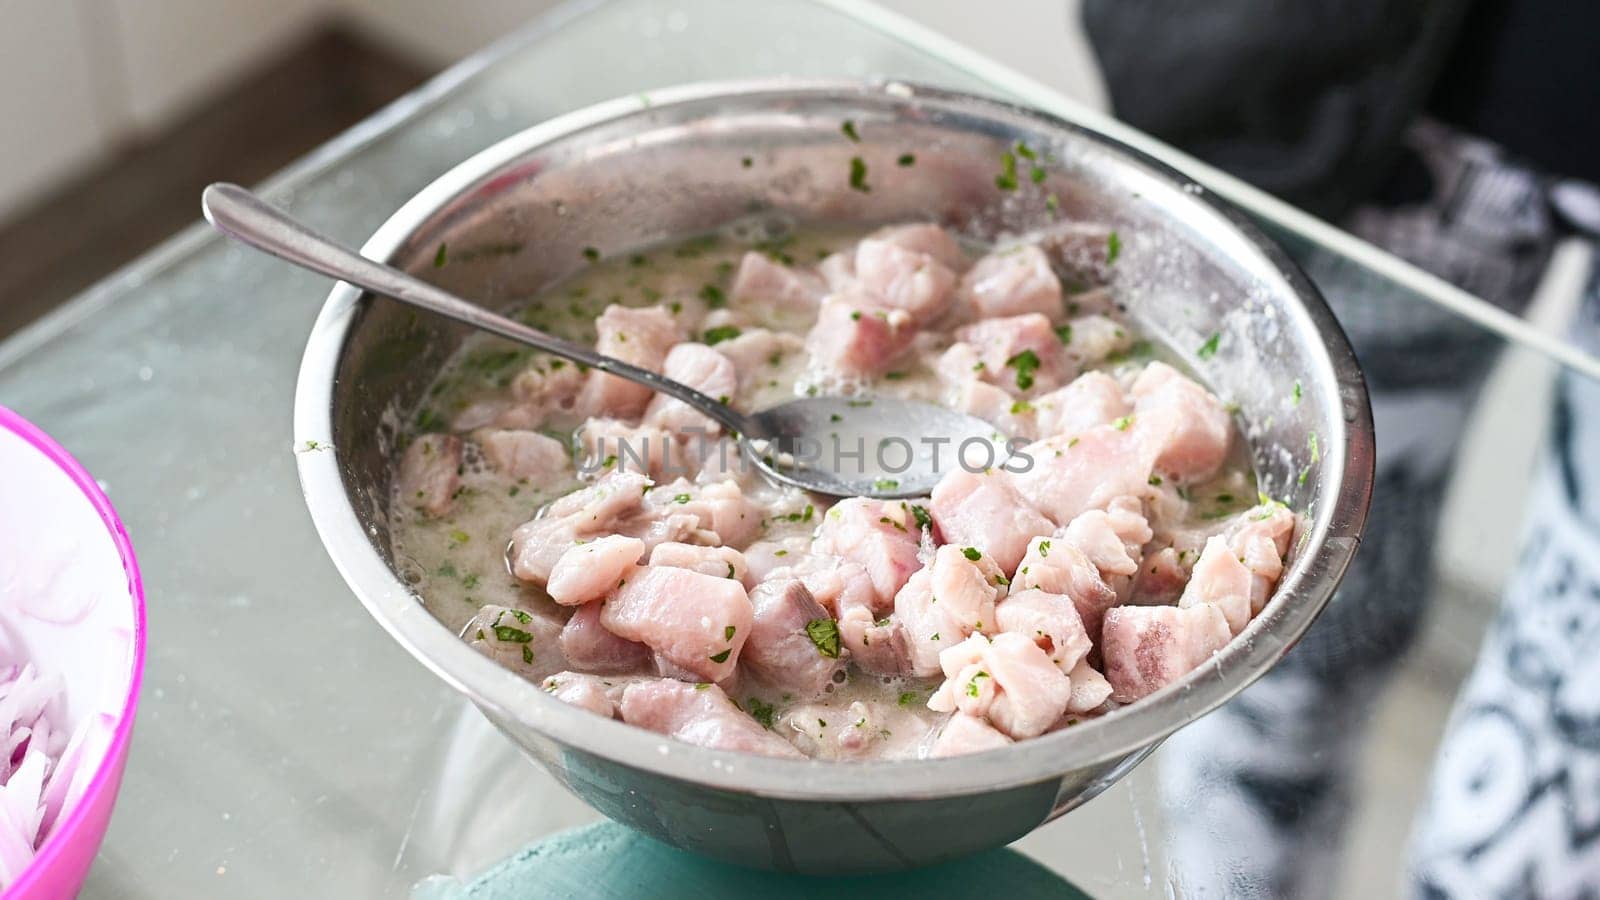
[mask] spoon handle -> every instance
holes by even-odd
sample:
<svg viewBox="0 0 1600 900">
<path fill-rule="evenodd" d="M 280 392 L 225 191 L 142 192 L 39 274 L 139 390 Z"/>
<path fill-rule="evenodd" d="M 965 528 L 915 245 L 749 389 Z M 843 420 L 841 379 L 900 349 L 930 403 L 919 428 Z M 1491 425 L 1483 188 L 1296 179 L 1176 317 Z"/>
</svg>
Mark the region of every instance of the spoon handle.
<svg viewBox="0 0 1600 900">
<path fill-rule="evenodd" d="M 639 384 L 680 400 L 711 418 L 736 435 L 764 437 L 753 421 L 721 402 L 683 384 L 646 369 L 598 353 L 588 347 L 553 336 L 497 314 L 385 264 L 370 259 L 314 231 L 243 188 L 233 184 L 215 183 L 203 190 L 202 205 L 206 218 L 219 230 L 244 243 L 296 265 L 490 333 Z"/>
</svg>

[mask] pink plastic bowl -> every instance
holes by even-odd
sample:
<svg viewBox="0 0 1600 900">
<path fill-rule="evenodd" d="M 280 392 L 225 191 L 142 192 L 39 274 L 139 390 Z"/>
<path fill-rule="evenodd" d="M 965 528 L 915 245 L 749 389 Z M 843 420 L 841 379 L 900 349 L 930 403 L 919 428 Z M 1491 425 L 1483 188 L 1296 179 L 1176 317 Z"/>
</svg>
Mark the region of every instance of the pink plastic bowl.
<svg viewBox="0 0 1600 900">
<path fill-rule="evenodd" d="M 53 439 L 13 411 L 0 406 L 0 598 L 14 610 L 19 602 L 28 606 L 25 614 L 7 615 L 0 628 L 0 646 L 9 661 L 31 659 L 42 672 L 59 674 L 66 684 L 68 724 L 74 728 L 91 717 L 99 717 L 94 739 L 85 742 L 76 768 L 88 776 L 87 786 L 76 798 L 69 795 L 32 864 L 5 890 L 4 900 L 72 897 L 83 883 L 104 836 L 123 773 L 145 659 L 146 613 L 142 581 L 126 531 L 105 494 L 86 470 Z"/>
</svg>

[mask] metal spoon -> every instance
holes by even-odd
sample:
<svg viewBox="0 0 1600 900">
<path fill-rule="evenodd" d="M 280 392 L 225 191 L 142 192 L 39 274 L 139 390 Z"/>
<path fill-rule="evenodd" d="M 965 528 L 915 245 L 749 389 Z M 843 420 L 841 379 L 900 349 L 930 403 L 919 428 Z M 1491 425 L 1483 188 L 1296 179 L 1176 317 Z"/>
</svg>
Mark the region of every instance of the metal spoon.
<svg viewBox="0 0 1600 900">
<path fill-rule="evenodd" d="M 461 323 L 637 383 L 686 403 L 738 437 L 743 454 L 771 478 L 806 490 L 839 497 L 870 496 L 887 499 L 925 496 L 943 475 L 961 466 L 977 472 L 1008 459 L 1004 438 L 987 422 L 926 403 L 890 398 L 805 397 L 748 415 L 681 383 L 496 314 L 321 236 L 238 185 L 220 183 L 207 186 L 201 199 L 205 216 L 216 228 L 242 242 L 294 264 Z"/>
</svg>

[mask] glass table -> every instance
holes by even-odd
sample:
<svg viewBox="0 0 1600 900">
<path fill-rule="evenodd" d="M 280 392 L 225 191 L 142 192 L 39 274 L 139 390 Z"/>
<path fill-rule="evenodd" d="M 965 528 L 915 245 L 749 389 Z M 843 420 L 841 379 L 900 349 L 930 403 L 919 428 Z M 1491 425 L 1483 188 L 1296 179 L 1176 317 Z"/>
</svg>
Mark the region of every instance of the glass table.
<svg viewBox="0 0 1600 900">
<path fill-rule="evenodd" d="M 366 616 L 325 557 L 299 498 L 289 434 L 293 384 L 302 344 L 330 284 L 228 243 L 197 225 L 0 347 L 0 397 L 61 440 L 102 480 L 131 530 L 149 588 L 151 640 L 142 708 L 122 797 L 85 897 L 450 896 L 477 877 L 484 896 L 518 895 L 517 849 L 599 819 L 514 750 L 469 704 L 415 663 Z M 1448 382 L 1379 410 L 1379 443 L 1391 457 L 1441 434 L 1448 445 L 1390 487 L 1405 502 L 1377 504 L 1374 527 L 1402 534 L 1336 602 L 1350 609 L 1307 646 L 1282 690 L 1247 693 L 1234 705 L 1253 715 L 1282 702 L 1302 711 L 1329 700 L 1313 671 L 1344 654 L 1396 659 L 1418 631 L 1425 596 L 1434 612 L 1407 660 L 1339 686 L 1377 704 L 1347 727 L 1291 730 L 1271 739 L 1295 760 L 1272 791 L 1274 819 L 1297 836 L 1282 842 L 1224 826 L 1238 797 L 1221 762 L 1243 753 L 1235 721 L 1219 713 L 1184 731 L 1105 795 L 999 852 L 953 866 L 944 884 L 1013 884 L 1021 896 L 1063 894 L 1067 881 L 1093 896 L 1122 897 L 1274 892 L 1273 876 L 1298 855 L 1322 891 L 1349 897 L 1394 894 L 1402 882 L 1408 825 L 1418 806 L 1455 687 L 1469 668 L 1511 550 L 1493 549 L 1442 565 L 1453 578 L 1402 577 L 1397 563 L 1429 570 L 1428 516 L 1446 501 L 1445 529 L 1461 545 L 1511 541 L 1515 528 L 1474 532 L 1486 521 L 1517 522 L 1529 489 L 1526 476 L 1467 462 L 1447 495 L 1454 444 L 1489 364 L 1504 359 L 1490 393 L 1546 383 L 1554 359 L 1594 373 L 1596 360 L 1231 180 L 960 48 L 874 8 L 850 3 L 611 0 L 568 5 L 448 72 L 273 179 L 263 190 L 312 225 L 356 245 L 409 196 L 464 157 L 525 126 L 600 100 L 682 82 L 763 76 L 890 76 L 1018 99 L 1099 126 L 1177 162 L 1254 213 L 1289 245 L 1337 306 L 1380 390 L 1410 384 L 1389 376 L 1422 363 Z M 624 835 L 609 834 L 618 880 L 589 883 L 595 894 L 798 888 L 674 857 Z M 1519 399 L 1499 425 L 1534 435 L 1542 429 L 1542 403 Z M 1397 355 L 1393 338 L 1407 329 L 1449 338 Z M 880 893 L 930 884 L 917 875 L 909 881 L 873 880 Z M 1533 437 L 1489 454 L 1531 454 Z M 547 882 L 520 884 L 522 896 L 555 889 Z M 1510 349 L 1493 327 L 1527 343 Z M 1398 583 L 1413 599 L 1389 604 Z M 1392 559 L 1413 544 L 1420 557 Z"/>
</svg>

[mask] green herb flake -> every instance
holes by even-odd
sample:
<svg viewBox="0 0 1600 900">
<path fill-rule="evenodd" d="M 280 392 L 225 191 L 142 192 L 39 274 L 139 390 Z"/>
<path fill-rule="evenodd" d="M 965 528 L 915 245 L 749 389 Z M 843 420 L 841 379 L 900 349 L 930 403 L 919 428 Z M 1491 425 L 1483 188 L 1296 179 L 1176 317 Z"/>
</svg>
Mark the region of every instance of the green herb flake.
<svg viewBox="0 0 1600 900">
<path fill-rule="evenodd" d="M 524 644 L 521 649 L 521 655 L 524 663 L 530 665 L 534 664 L 534 655 L 530 647 L 526 644 Z"/>
<path fill-rule="evenodd" d="M 726 305 L 726 296 L 722 289 L 713 284 L 706 283 L 697 294 L 711 309 L 719 309 Z"/>
<path fill-rule="evenodd" d="M 453 542 L 457 544 L 466 544 L 470 539 L 470 535 L 464 531 L 459 529 L 455 529 L 450 532 L 450 537 Z"/>
<path fill-rule="evenodd" d="M 1106 261 L 1107 265 L 1114 264 L 1120 255 L 1122 247 L 1122 243 L 1119 235 L 1117 231 L 1113 230 L 1108 234 L 1107 241 Z"/>
<path fill-rule="evenodd" d="M 1032 412 L 1034 408 L 1032 404 L 1025 400 L 1017 400 L 1009 408 L 1010 414 L 1015 415 L 1019 415 Z"/>
<path fill-rule="evenodd" d="M 749 697 L 745 705 L 747 713 L 765 728 L 771 730 L 774 724 L 776 710 L 773 704 L 767 703 L 755 697 Z"/>
<path fill-rule="evenodd" d="M 597 248 L 591 246 L 587 246 L 582 249 L 582 256 L 590 262 L 594 262 L 600 260 L 600 253 Z"/>
<path fill-rule="evenodd" d="M 837 622 L 830 618 L 818 618 L 810 621 L 806 624 L 805 629 L 807 635 L 822 656 L 836 660 L 840 654 L 840 640 Z"/>
<path fill-rule="evenodd" d="M 532 641 L 533 636 L 530 632 L 510 626 L 494 625 L 492 630 L 497 640 L 526 644 Z"/>
<path fill-rule="evenodd" d="M 726 662 L 729 658 L 731 654 L 731 648 L 709 657 L 710 661 L 720 664 Z"/>
<path fill-rule="evenodd" d="M 873 481 L 873 489 L 876 491 L 891 491 L 899 488 L 899 480 L 888 478 L 881 478 Z M 900 527 L 900 530 L 904 530 L 903 526 L 899 526 L 899 523 L 893 523 Z"/>
<path fill-rule="evenodd" d="M 442 268 L 448 263 L 447 250 L 447 243 L 441 243 L 437 249 L 433 262 L 434 268 Z"/>
<path fill-rule="evenodd" d="M 902 707 L 910 707 L 918 703 L 920 699 L 920 693 L 913 691 L 900 692 L 898 699 L 898 705 Z"/>
<path fill-rule="evenodd" d="M 923 507 L 919 505 L 912 505 L 911 511 L 915 520 L 920 528 L 925 529 L 931 528 L 933 523 L 929 512 Z"/>
<path fill-rule="evenodd" d="M 1134 421 L 1134 417 L 1132 415 L 1120 417 L 1111 423 L 1114 428 L 1119 431 L 1126 431 L 1130 428 Z"/>
<path fill-rule="evenodd" d="M 866 164 L 860 156 L 855 156 L 850 159 L 849 186 L 853 189 L 865 193 L 869 193 L 871 189 L 866 182 L 867 168 Z"/>
<path fill-rule="evenodd" d="M 1148 483 L 1152 486 L 1159 486 L 1163 483 L 1163 479 L 1159 475 L 1151 474 L 1148 479 Z"/>
<path fill-rule="evenodd" d="M 911 153 L 906 153 L 901 155 L 897 159 L 897 164 L 901 167 L 910 167 L 915 165 L 916 159 L 915 155 Z"/>
<path fill-rule="evenodd" d="M 859 143 L 861 140 L 854 121 L 847 119 L 841 124 L 841 132 L 852 142 Z"/>
<path fill-rule="evenodd" d="M 739 337 L 742 332 L 738 327 L 730 325 L 723 325 L 706 330 L 703 334 L 704 343 L 711 347 L 721 342 Z"/>
<path fill-rule="evenodd" d="M 1320 460 L 1320 451 L 1318 435 L 1314 430 L 1308 436 L 1308 448 L 1310 452 L 1310 462 L 1315 463 Z"/>
<path fill-rule="evenodd" d="M 1071 324 L 1063 324 L 1065 325 L 1056 326 L 1054 330 L 1061 344 L 1066 345 L 1072 343 L 1073 331 Z"/>
<path fill-rule="evenodd" d="M 674 496 L 672 502 L 679 504 L 686 504 L 692 499 L 690 494 L 686 493 L 679 493 Z"/>
<path fill-rule="evenodd" d="M 1017 168 L 1017 156 L 1008 150 L 1002 154 L 1001 159 L 1002 171 L 995 176 L 995 184 L 998 189 L 1005 191 L 1014 191 L 1018 189 Z"/>
<path fill-rule="evenodd" d="M 724 641 L 731 641 L 736 632 L 736 627 L 732 625 L 727 625 L 724 630 Z"/>
<path fill-rule="evenodd" d="M 978 561 L 982 556 L 981 552 L 974 547 L 968 547 L 962 548 L 962 552 L 966 559 L 970 561 Z"/>
<path fill-rule="evenodd" d="M 1051 549 L 1051 540 L 1041 540 L 1038 546 L 1039 554 L 1041 558 L 1048 557 Z"/>
<path fill-rule="evenodd" d="M 741 157 L 741 166 L 747 169 L 753 167 L 753 158 L 748 156 Z"/>
<path fill-rule="evenodd" d="M 1215 356 L 1218 350 L 1220 341 L 1220 333 L 1215 332 L 1197 349 L 1197 356 L 1204 361 Z"/>
<path fill-rule="evenodd" d="M 1016 383 L 1018 388 L 1022 390 L 1029 390 L 1035 382 L 1034 374 L 1041 364 L 1039 357 L 1032 349 L 1026 349 L 1006 360 L 1005 367 L 1016 369 Z"/>
<path fill-rule="evenodd" d="M 1293 386 L 1291 394 L 1292 401 L 1292 405 L 1297 406 L 1301 403 L 1303 396 L 1303 391 L 1301 382 L 1297 379 Z"/>
</svg>

